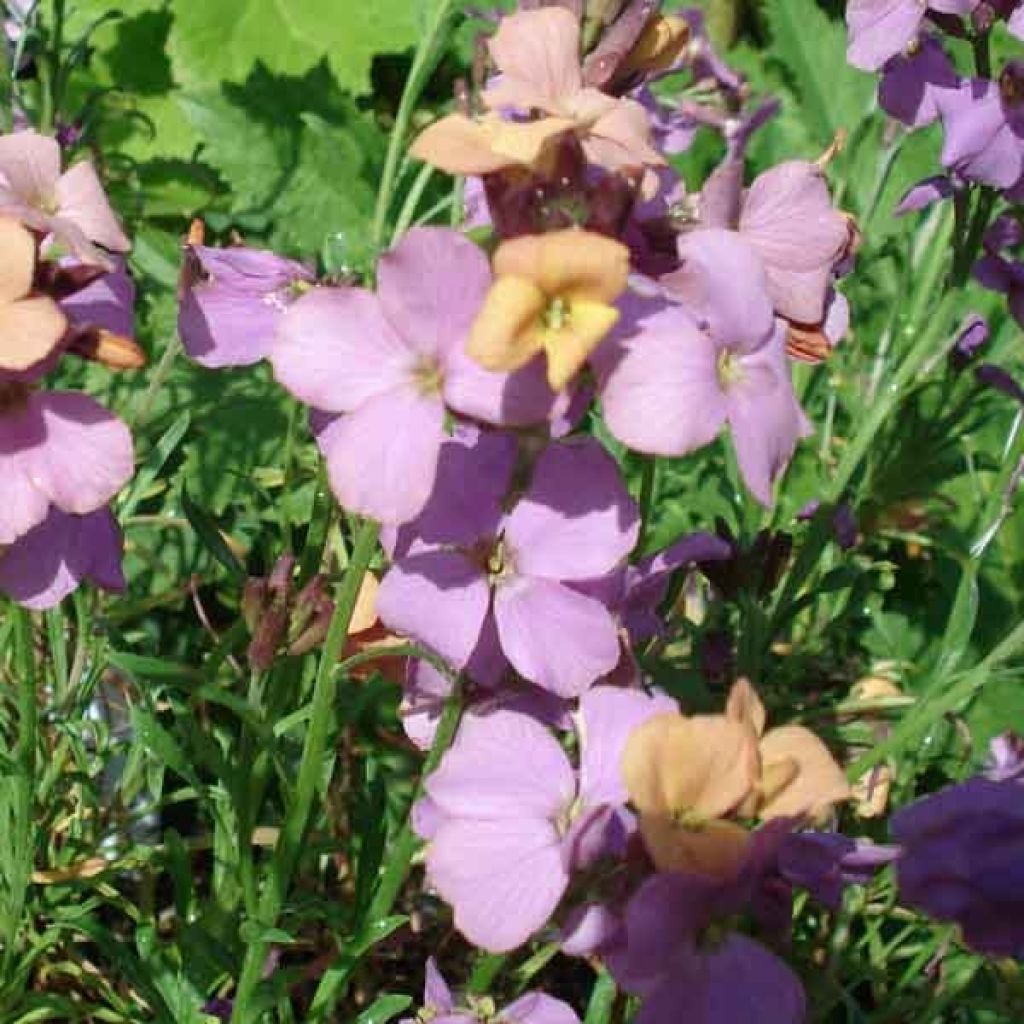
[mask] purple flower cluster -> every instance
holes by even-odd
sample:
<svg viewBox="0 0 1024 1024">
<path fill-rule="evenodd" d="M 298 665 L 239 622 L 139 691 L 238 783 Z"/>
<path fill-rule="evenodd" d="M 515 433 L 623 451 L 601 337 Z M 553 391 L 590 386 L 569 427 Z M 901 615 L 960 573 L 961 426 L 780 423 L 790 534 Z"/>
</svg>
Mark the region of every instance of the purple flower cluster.
<svg viewBox="0 0 1024 1024">
<path fill-rule="evenodd" d="M 123 588 L 120 532 L 108 504 L 133 473 L 133 441 L 126 425 L 85 393 L 45 390 L 43 382 L 67 353 L 88 357 L 118 369 L 142 365 L 142 353 L 131 339 L 134 289 L 118 255 L 129 247 L 90 162 L 78 162 L 61 174 L 61 153 L 56 140 L 27 131 L 0 137 L 0 247 L 4 269 L 0 275 L 0 467 L 5 499 L 0 507 L 0 590 L 28 608 L 41 609 L 54 605 L 86 579 L 110 590 Z"/>
</svg>

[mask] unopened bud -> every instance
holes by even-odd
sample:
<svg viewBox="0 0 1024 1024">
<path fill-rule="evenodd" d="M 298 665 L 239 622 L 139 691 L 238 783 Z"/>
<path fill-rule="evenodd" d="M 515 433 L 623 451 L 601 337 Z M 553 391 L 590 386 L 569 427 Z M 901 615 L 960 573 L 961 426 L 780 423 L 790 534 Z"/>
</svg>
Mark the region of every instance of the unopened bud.
<svg viewBox="0 0 1024 1024">
<path fill-rule="evenodd" d="M 69 351 L 81 357 L 115 370 L 135 370 L 145 367 L 147 360 L 145 353 L 134 339 L 99 328 L 91 328 L 77 334 L 69 346 Z"/>
</svg>

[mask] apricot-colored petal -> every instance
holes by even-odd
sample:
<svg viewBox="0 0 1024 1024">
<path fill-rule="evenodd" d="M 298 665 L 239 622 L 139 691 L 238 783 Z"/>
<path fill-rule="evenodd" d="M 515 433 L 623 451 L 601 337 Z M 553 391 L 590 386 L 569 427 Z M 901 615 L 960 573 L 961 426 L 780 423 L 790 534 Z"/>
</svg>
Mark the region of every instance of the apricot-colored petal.
<svg viewBox="0 0 1024 1024">
<path fill-rule="evenodd" d="M 64 334 L 67 322 L 56 303 L 48 297 L 40 296 L 14 302 L 0 307 L 0 370 L 19 372 L 28 369 L 38 363 L 52 352 Z"/>
<path fill-rule="evenodd" d="M 700 818 L 711 819 L 725 815 L 743 800 L 756 781 L 756 738 L 749 729 L 722 716 L 699 716 L 692 718 L 669 714 L 654 717 L 632 733 L 627 745 L 623 761 L 623 774 L 632 802 L 643 815 L 670 818 L 683 812 L 691 812 Z"/>
<path fill-rule="evenodd" d="M 649 21 L 633 48 L 618 69 L 620 75 L 633 71 L 654 72 L 665 71 L 673 65 L 689 42 L 691 29 L 685 19 L 674 15 L 668 16 L 656 16 Z"/>
<path fill-rule="evenodd" d="M 608 109 L 593 123 L 590 133 L 593 138 L 612 143 L 621 148 L 623 154 L 621 165 L 632 163 L 651 166 L 663 166 L 667 163 L 661 153 L 653 144 L 649 117 L 644 107 L 636 101 L 621 99 Z"/>
<path fill-rule="evenodd" d="M 766 713 L 762 702 L 753 686 L 747 678 L 741 677 L 734 684 L 730 692 L 725 710 L 726 717 L 733 721 L 750 726 L 759 737 L 763 734 L 766 722 Z"/>
<path fill-rule="evenodd" d="M 543 348 L 542 335 L 535 328 L 547 305 L 547 299 L 541 290 L 529 280 L 519 277 L 499 277 L 490 288 L 480 312 L 471 329 L 467 350 L 470 357 L 487 370 L 508 372 L 521 368 Z"/>
<path fill-rule="evenodd" d="M 0 302 L 9 302 L 26 296 L 31 289 L 35 264 L 35 242 L 31 234 L 20 222 L 7 218 L 0 218 Z"/>
<path fill-rule="evenodd" d="M 363 578 L 351 619 L 348 631 L 349 635 L 359 634 L 368 631 L 378 623 L 378 617 L 376 609 L 377 594 L 379 589 L 379 581 L 373 573 L 367 572 Z"/>
<path fill-rule="evenodd" d="M 789 760 L 795 761 L 798 770 L 792 781 L 777 792 L 768 796 L 761 805 L 759 815 L 764 820 L 785 816 L 809 815 L 814 819 L 820 818 L 834 803 L 850 798 L 850 788 L 844 773 L 822 741 L 808 730 L 800 726 L 785 726 L 768 731 L 761 740 L 760 749 L 763 773 L 770 773 L 772 765 Z"/>
<path fill-rule="evenodd" d="M 504 165 L 519 164 L 533 167 L 540 161 L 552 141 L 574 127 L 574 123 L 567 118 L 550 117 L 528 122 L 511 122 L 499 118 L 487 119 L 479 125 L 493 154 L 506 161 Z"/>
<path fill-rule="evenodd" d="M 596 233 L 571 228 L 544 234 L 524 236 L 503 243 L 494 254 L 493 267 L 498 276 L 517 276 L 532 281 L 548 296 L 576 300 L 582 299 L 611 304 L 625 291 L 629 273 L 629 250 L 618 242 Z"/>
<path fill-rule="evenodd" d="M 658 870 L 694 873 L 715 877 L 730 877 L 736 874 L 744 861 L 751 834 L 741 826 L 732 822 L 717 820 L 710 821 L 697 830 L 675 825 L 671 820 L 654 816 L 640 816 L 640 830 L 647 850 Z"/>
<path fill-rule="evenodd" d="M 590 355 L 597 347 L 619 319 L 619 310 L 606 304 L 582 300 L 570 303 L 569 322 L 560 330 L 549 329 L 544 332 L 544 345 L 547 355 L 547 374 L 549 386 L 556 392 L 563 390 L 582 368 Z"/>
<path fill-rule="evenodd" d="M 450 174 L 481 175 L 501 170 L 518 162 L 514 157 L 496 152 L 492 147 L 492 136 L 484 126 L 461 114 L 451 114 L 428 126 L 415 140 L 410 150 L 412 156 Z"/>
<path fill-rule="evenodd" d="M 885 814 L 893 781 L 892 769 L 885 763 L 873 767 L 851 786 L 851 798 L 853 799 L 857 816 L 861 818 L 876 818 Z"/>
</svg>

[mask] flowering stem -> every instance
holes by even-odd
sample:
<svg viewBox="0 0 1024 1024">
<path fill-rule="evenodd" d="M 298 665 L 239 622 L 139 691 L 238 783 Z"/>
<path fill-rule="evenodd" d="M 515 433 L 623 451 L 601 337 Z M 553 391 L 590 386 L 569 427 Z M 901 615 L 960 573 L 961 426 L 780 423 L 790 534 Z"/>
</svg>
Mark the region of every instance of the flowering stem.
<svg viewBox="0 0 1024 1024">
<path fill-rule="evenodd" d="M 423 89 L 439 58 L 441 50 L 440 43 L 445 25 L 455 6 L 453 0 L 438 0 L 431 20 L 415 53 L 400 101 L 386 156 L 378 193 L 372 231 L 372 241 L 377 250 L 385 243 L 388 215 L 393 201 L 400 163 L 411 120 Z"/>
<path fill-rule="evenodd" d="M 310 709 L 309 726 L 301 758 L 297 782 L 261 896 L 257 923 L 264 931 L 275 927 L 289 891 L 318 786 L 322 779 L 325 753 L 331 725 L 337 667 L 364 577 L 377 546 L 380 528 L 376 522 L 368 520 L 359 528 L 320 659 Z M 250 1008 L 254 990 L 261 976 L 269 944 L 264 938 L 258 937 L 248 945 L 232 1017 L 232 1024 L 246 1024 L 253 1019 Z"/>
</svg>

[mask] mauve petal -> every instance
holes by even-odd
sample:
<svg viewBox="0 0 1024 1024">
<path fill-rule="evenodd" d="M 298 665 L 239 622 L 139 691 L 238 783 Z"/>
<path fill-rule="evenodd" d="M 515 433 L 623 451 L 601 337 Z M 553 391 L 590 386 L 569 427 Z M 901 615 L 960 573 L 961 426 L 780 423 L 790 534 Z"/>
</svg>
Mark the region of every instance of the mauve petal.
<svg viewBox="0 0 1024 1024">
<path fill-rule="evenodd" d="M 849 30 L 848 60 L 853 66 L 866 71 L 876 71 L 890 58 L 902 52 L 916 36 L 927 8 L 916 0 L 850 0 L 846 8 L 846 19 Z"/>
<path fill-rule="evenodd" d="M 615 943 L 621 930 L 621 924 L 618 917 L 604 904 L 588 904 L 570 911 L 561 934 L 561 951 L 567 955 L 584 957 L 603 952 Z"/>
<path fill-rule="evenodd" d="M 416 360 L 414 352 L 406 346 L 386 320 L 377 297 L 362 288 L 320 288 L 302 297 L 281 317 L 269 354 L 276 379 L 301 401 L 328 412 L 351 412 L 370 399 L 411 380 Z"/>
<path fill-rule="evenodd" d="M 668 306 L 635 325 L 631 333 L 605 348 L 599 391 L 605 420 L 612 434 L 627 447 L 652 455 L 683 456 L 715 440 L 725 420 L 726 405 L 717 374 L 718 350 L 713 341 L 699 329 L 679 306 Z"/>
<path fill-rule="evenodd" d="M 502 75 L 506 89 L 512 82 L 550 102 L 571 96 L 580 90 L 582 85 L 579 49 L 579 22 L 560 6 L 533 11 L 522 12 L 502 18 L 498 30 L 488 43 L 491 56 Z M 500 100 L 503 104 L 514 100 L 516 95 L 506 95 Z"/>
<path fill-rule="evenodd" d="M 1024 6 L 1017 6 L 1007 20 L 1006 25 L 1007 30 L 1018 39 L 1024 40 Z"/>
<path fill-rule="evenodd" d="M 1024 151 L 1021 140 L 1009 130 L 997 85 L 987 80 L 966 79 L 958 89 L 943 90 L 936 99 L 944 130 L 944 143 L 940 159 L 944 166 L 954 167 L 973 180 L 1004 188 L 1014 185 L 1024 169 Z"/>
<path fill-rule="evenodd" d="M 89 285 L 60 302 L 61 309 L 73 324 L 80 326 L 90 326 L 99 327 L 115 334 L 130 337 L 134 334 L 135 285 L 122 262 L 115 271 L 105 274 Z"/>
<path fill-rule="evenodd" d="M 760 351 L 741 360 L 744 379 L 730 387 L 727 394 L 728 416 L 732 439 L 743 480 L 756 499 L 768 507 L 773 503 L 773 482 L 786 469 L 799 439 L 810 434 L 810 427 L 793 390 L 784 344 L 785 331 L 779 330 L 771 343 Z"/>
<path fill-rule="evenodd" d="M 494 611 L 503 651 L 513 666 L 523 677 L 562 697 L 579 697 L 597 678 L 613 670 L 619 661 L 620 645 L 615 622 L 606 608 L 597 601 L 550 580 L 534 578 L 515 578 L 499 586 L 495 594 Z"/>
<path fill-rule="evenodd" d="M 623 806 L 629 799 L 621 768 L 626 745 L 632 730 L 656 714 L 678 711 L 677 703 L 666 695 L 649 696 L 645 692 L 608 686 L 597 686 L 581 696 L 576 719 L 580 745 L 580 796 L 586 806 L 606 805 Z"/>
<path fill-rule="evenodd" d="M 403 730 L 416 747 L 422 750 L 429 750 L 433 744 L 446 701 L 452 690 L 452 683 L 430 663 L 424 660 L 411 660 L 407 670 L 403 698 L 398 711 Z"/>
<path fill-rule="evenodd" d="M 396 246 L 381 257 L 377 270 L 377 294 L 384 316 L 409 348 L 419 354 L 444 358 L 449 350 L 464 349 L 470 329 L 491 283 L 490 263 L 481 249 L 460 233 L 447 228 L 425 227 L 410 230 Z"/>
<path fill-rule="evenodd" d="M 833 267 L 847 245 L 849 228 L 846 218 L 833 208 L 823 172 L 811 162 L 793 160 L 782 163 L 759 175 L 746 194 L 739 221 L 739 232 L 752 245 L 764 264 L 768 292 L 779 314 L 802 323 L 817 323 L 822 319 L 827 288 Z"/>
<path fill-rule="evenodd" d="M 507 952 L 521 945 L 549 921 L 568 885 L 569 877 L 563 865 L 558 834 L 553 824 L 534 818 L 514 818 L 498 820 L 448 820 L 440 826 L 428 849 L 426 859 L 428 877 L 444 900 L 453 906 L 456 927 L 473 944 L 491 953 Z"/>
<path fill-rule="evenodd" d="M 134 470 L 134 459 L 131 433 L 123 422 L 88 396 L 72 392 L 34 393 L 28 400 L 29 411 L 42 420 L 45 435 L 36 446 L 24 452 L 25 463 L 36 486 L 62 511 L 84 516 L 107 504 L 131 477 Z"/>
<path fill-rule="evenodd" d="M 444 407 L 437 397 L 421 395 L 414 387 L 404 387 L 383 393 L 365 402 L 355 411 L 334 420 L 317 435 L 317 442 L 327 461 L 331 487 L 339 502 L 347 509 L 387 524 L 398 525 L 415 518 L 423 509 L 432 492 L 443 434 Z"/>
<path fill-rule="evenodd" d="M 61 160 L 59 145 L 52 137 L 41 135 L 33 131 L 22 131 L 0 137 L 0 175 L 19 200 L 31 206 L 52 202 L 59 177 Z"/>
<path fill-rule="evenodd" d="M 499 1015 L 499 1019 L 514 1024 L 580 1024 L 579 1017 L 567 1003 L 540 992 L 528 992 L 504 1008 Z"/>
<path fill-rule="evenodd" d="M 4 474 L 3 502 L 0 506 L 0 545 L 11 544 L 45 520 L 51 503 L 46 495 L 35 486 L 21 456 L 8 454 L 5 449 L 9 434 L 4 423 L 0 419 L 0 466 Z"/>
<path fill-rule="evenodd" d="M 37 611 L 54 607 L 87 579 L 106 590 L 120 591 L 126 586 L 121 566 L 122 536 L 110 510 L 102 509 L 87 516 L 70 516 L 52 508 L 46 520 L 22 537 L 0 557 L 0 590 L 25 607 Z"/>
<path fill-rule="evenodd" d="M 895 215 L 899 216 L 926 208 L 936 202 L 952 197 L 955 190 L 951 181 L 947 175 L 936 175 L 923 180 L 910 188 L 905 194 L 895 209 Z"/>
<path fill-rule="evenodd" d="M 433 492 L 419 516 L 399 531 L 393 551 L 398 557 L 421 546 L 456 545 L 468 547 L 481 540 L 496 537 L 503 512 L 503 503 L 510 487 L 517 457 L 516 439 L 510 434 L 464 427 L 442 443 Z"/>
<path fill-rule="evenodd" d="M 538 459 L 527 491 L 504 521 L 504 536 L 517 574 L 557 580 L 584 580 L 606 574 L 628 555 L 635 545 L 639 529 L 639 509 L 630 496 L 616 462 L 597 441 L 589 439 L 549 444 Z"/>
<path fill-rule="evenodd" d="M 545 422 L 552 414 L 557 399 L 547 383 L 547 372 L 544 360 L 534 360 L 515 373 L 499 373 L 486 370 L 468 356 L 464 348 L 449 350 L 445 358 L 443 389 L 446 402 L 452 410 L 486 423 L 510 427 L 523 427 Z"/>
<path fill-rule="evenodd" d="M 57 216 L 74 224 L 89 239 L 114 252 L 127 252 L 131 247 L 131 243 L 123 231 L 111 207 L 95 169 L 89 161 L 83 161 L 72 166 L 61 176 L 56 184 Z"/>
<path fill-rule="evenodd" d="M 752 351 L 765 343 L 772 330 L 774 315 L 764 263 L 750 240 L 736 232 L 717 229 L 701 229 L 682 236 L 678 246 L 682 267 L 662 278 L 666 291 L 681 301 L 700 324 L 708 329 L 718 344 L 736 350 Z"/>
<path fill-rule="evenodd" d="M 376 609 L 381 621 L 392 631 L 410 637 L 435 651 L 459 670 L 464 668 L 479 638 L 483 621 L 488 609 L 490 594 L 486 578 L 476 566 L 460 553 L 444 551 L 430 551 L 409 556 L 394 564 L 382 581 L 377 595 Z"/>
<path fill-rule="evenodd" d="M 434 958 L 430 957 L 427 961 L 425 971 L 424 997 L 423 1001 L 424 1007 L 440 1013 L 450 1013 L 454 1007 L 454 1001 L 451 990 L 440 971 Z"/>
<path fill-rule="evenodd" d="M 444 816 L 481 820 L 534 820 L 552 822 L 568 810 L 577 792 L 575 775 L 566 755 L 553 735 L 543 726 L 528 716 L 510 711 L 496 711 L 488 714 L 469 713 L 463 719 L 453 745 L 445 755 L 437 771 L 428 778 L 425 787 L 428 796 Z"/>
</svg>

